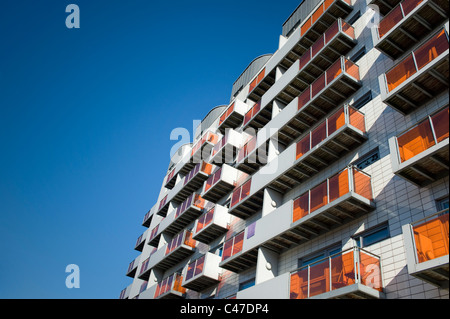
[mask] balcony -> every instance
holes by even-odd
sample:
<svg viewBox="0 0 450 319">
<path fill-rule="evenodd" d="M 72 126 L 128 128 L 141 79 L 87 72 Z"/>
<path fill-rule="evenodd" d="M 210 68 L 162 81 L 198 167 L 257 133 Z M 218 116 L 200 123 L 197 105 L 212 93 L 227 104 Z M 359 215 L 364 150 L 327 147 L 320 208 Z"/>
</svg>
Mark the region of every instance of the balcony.
<svg viewBox="0 0 450 319">
<path fill-rule="evenodd" d="M 356 247 L 349 250 L 344 251 L 301 268 L 290 275 L 290 299 L 339 299 L 343 298 L 348 299 L 378 299 L 384 297 L 382 286 L 381 268 L 380 257 L 372 254 L 362 249 Z"/>
<path fill-rule="evenodd" d="M 192 148 L 188 159 L 181 168 L 179 172 L 184 175 L 186 175 L 199 163 L 203 160 L 206 160 L 209 156 L 213 147 L 217 143 L 219 138 L 218 135 L 208 131 L 202 137 Z"/>
<path fill-rule="evenodd" d="M 264 94 L 275 82 L 275 70 L 272 72 L 266 74 L 266 68 L 264 68 L 253 80 L 250 84 L 249 87 L 249 91 L 248 98 L 251 100 L 255 101 L 259 101 Z"/>
<path fill-rule="evenodd" d="M 202 214 L 204 210 L 208 203 L 198 194 L 192 194 L 187 200 L 178 206 L 174 214 L 173 218 L 168 225 L 163 231 L 167 233 L 172 236 L 178 233 L 184 229 L 197 218 Z M 166 220 L 170 217 L 168 216 L 165 220 Z"/>
<path fill-rule="evenodd" d="M 241 146 L 243 139 L 243 135 L 231 129 L 227 129 L 223 136 L 219 141 L 214 147 L 211 153 L 211 155 L 208 161 L 217 165 L 221 165 L 225 163 L 230 164 L 234 162 L 237 151 Z"/>
<path fill-rule="evenodd" d="M 352 150 L 358 147 L 367 140 L 365 125 L 365 115 L 351 106 L 345 105 L 322 122 L 313 130 L 304 135 L 296 145 L 296 160 L 291 168 L 281 174 L 270 183 L 270 187 L 280 192 L 288 191 L 297 185 L 305 181 L 331 164 Z"/>
<path fill-rule="evenodd" d="M 170 243 L 162 248 L 164 250 L 165 248 L 165 254 L 155 263 L 154 263 L 152 268 L 155 267 L 165 270 L 169 269 L 177 264 L 194 253 L 196 245 L 196 241 L 192 239 L 192 232 L 185 230 L 177 235 L 172 239 Z"/>
<path fill-rule="evenodd" d="M 267 163 L 267 156 L 268 142 L 257 148 L 257 137 L 253 136 L 240 148 L 237 154 L 236 163 L 236 168 L 248 174 L 252 174 L 256 172 L 259 168 Z"/>
<path fill-rule="evenodd" d="M 213 175 L 211 175 L 205 183 L 203 189 L 202 197 L 207 200 L 215 203 L 221 198 L 229 193 L 234 187 L 238 179 L 241 177 L 242 173 L 236 169 L 226 164 L 225 164 L 217 170 Z"/>
<path fill-rule="evenodd" d="M 243 251 L 244 242 L 244 238 L 247 232 L 247 230 L 238 234 L 227 240 L 224 244 L 221 263 L 218 265 L 222 268 L 234 272 L 239 273 L 252 267 L 256 266 L 258 255 L 258 249 L 254 248 L 250 250 Z"/>
<path fill-rule="evenodd" d="M 264 190 L 265 189 L 261 188 L 256 192 L 252 192 L 252 179 L 250 179 L 235 188 L 232 194 L 230 207 L 229 214 L 233 215 L 242 219 L 246 219 L 253 215 L 262 209 Z"/>
<path fill-rule="evenodd" d="M 142 226 L 149 228 L 148 227 L 150 226 L 152 219 L 154 211 L 153 207 L 152 209 L 148 211 L 144 217 L 142 224 Z"/>
<path fill-rule="evenodd" d="M 141 264 L 141 267 L 140 272 L 138 278 L 142 280 L 147 281 L 149 280 L 151 268 L 149 267 L 150 263 L 150 260 L 152 256 L 157 250 L 157 248 L 153 248 L 152 252 L 151 252 L 149 257 Z"/>
<path fill-rule="evenodd" d="M 186 289 L 181 286 L 183 279 L 182 274 L 176 273 L 165 279 L 160 283 L 158 283 L 155 293 L 154 299 L 185 299 Z"/>
<path fill-rule="evenodd" d="M 369 0 L 368 3 L 369 4 L 373 5 L 378 6 L 379 12 L 382 14 L 380 15 L 386 16 L 394 7 L 398 5 L 401 0 Z"/>
<path fill-rule="evenodd" d="M 199 241 L 203 243 L 208 244 L 215 239 L 219 237 L 227 232 L 229 228 L 230 216 L 227 211 L 227 208 L 219 205 L 215 205 L 215 206 L 205 213 L 196 221 L 195 226 L 195 231 L 193 237 L 194 240 Z"/>
<path fill-rule="evenodd" d="M 290 103 L 294 98 L 298 96 L 305 90 L 318 78 L 340 58 L 349 52 L 356 44 L 354 28 L 341 19 L 339 19 L 327 29 L 325 33 L 320 36 L 311 47 L 307 49 L 304 53 L 283 75 L 277 82 L 277 83 L 268 90 L 261 100 L 263 106 L 272 103 L 273 100 L 281 101 L 286 105 Z"/>
<path fill-rule="evenodd" d="M 138 258 L 134 260 L 129 264 L 126 274 L 126 276 L 133 278 L 134 278 L 137 270 L 139 256 Z"/>
<path fill-rule="evenodd" d="M 170 201 L 166 200 L 168 199 L 168 195 L 166 195 L 159 203 L 158 209 L 156 214 L 164 217 L 166 216 L 170 205 Z"/>
<path fill-rule="evenodd" d="M 428 217 L 411 225 L 407 225 L 403 226 L 403 234 L 405 242 L 408 270 L 409 274 L 440 288 L 448 289 L 449 285 L 449 210 L 447 209 Z"/>
<path fill-rule="evenodd" d="M 393 171 L 397 175 L 420 187 L 426 186 L 444 177 L 449 175 L 449 107 L 429 117 L 398 137 L 394 137 L 389 140 Z"/>
<path fill-rule="evenodd" d="M 234 129 L 240 126 L 244 118 L 244 116 L 247 111 L 248 107 L 245 103 L 241 101 L 236 99 L 225 111 L 220 117 L 219 122 L 218 128 L 222 134 L 225 134 L 226 129 Z"/>
<path fill-rule="evenodd" d="M 173 196 L 172 201 L 180 203 L 187 199 L 191 194 L 201 188 L 203 184 L 208 178 L 211 174 L 214 167 L 213 165 L 203 161 L 195 165 L 195 166 L 184 179 L 182 188 L 178 190 L 177 187 L 178 192 Z"/>
<path fill-rule="evenodd" d="M 372 28 L 376 39 L 375 47 L 383 53 L 395 60 L 409 51 L 413 47 L 429 35 L 433 30 L 441 25 L 448 19 L 449 3 L 447 0 L 403 0 L 380 21 L 378 28 Z"/>
<path fill-rule="evenodd" d="M 219 266 L 220 260 L 221 260 L 220 256 L 211 253 L 207 253 L 207 254 L 189 264 L 185 275 L 182 283 L 182 287 L 199 292 L 205 289 L 215 285 L 219 283 L 221 279 L 221 274 L 222 270 Z"/>
<path fill-rule="evenodd" d="M 147 231 L 140 236 L 139 237 L 136 242 L 135 247 L 134 249 L 138 251 L 142 252 L 143 248 L 145 244 L 145 240 Z"/>
<path fill-rule="evenodd" d="M 176 172 L 175 167 L 167 176 L 165 180 L 165 184 L 164 187 L 168 189 L 172 189 L 174 187 L 176 180 L 177 174 L 174 173 Z"/>
<path fill-rule="evenodd" d="M 161 236 L 161 233 L 158 232 L 160 224 L 159 224 L 155 226 L 156 227 L 152 229 L 149 239 L 148 244 L 152 246 L 157 247 Z"/>
<path fill-rule="evenodd" d="M 379 78 L 382 101 L 401 113 L 406 115 L 414 111 L 429 101 L 448 89 L 449 69 L 449 48 L 448 35 L 445 30 L 441 30 L 429 40 L 410 54 L 398 64 Z"/>
</svg>

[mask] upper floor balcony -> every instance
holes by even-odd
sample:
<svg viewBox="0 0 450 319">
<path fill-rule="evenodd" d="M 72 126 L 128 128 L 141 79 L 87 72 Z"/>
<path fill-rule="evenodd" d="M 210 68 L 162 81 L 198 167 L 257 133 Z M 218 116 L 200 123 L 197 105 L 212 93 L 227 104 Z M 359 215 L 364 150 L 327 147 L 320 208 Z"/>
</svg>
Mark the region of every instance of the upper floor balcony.
<svg viewBox="0 0 450 319">
<path fill-rule="evenodd" d="M 230 219 L 227 208 L 220 205 L 216 205 L 198 218 L 195 224 L 193 239 L 204 243 L 208 244 L 215 239 L 224 234 L 228 231 L 229 227 Z"/>
<path fill-rule="evenodd" d="M 381 96 L 383 102 L 389 105 L 401 113 L 406 115 L 414 111 L 446 90 L 448 91 L 449 67 L 449 45 L 448 34 L 445 29 L 441 29 L 440 31 L 406 57 L 399 63 L 387 72 L 379 77 Z"/>
<path fill-rule="evenodd" d="M 433 285 L 447 290 L 449 286 L 449 210 L 447 209 L 417 222 L 403 226 L 403 233 L 407 258 L 408 273 Z"/>
<path fill-rule="evenodd" d="M 444 109 L 429 117 L 404 133 L 389 140 L 393 171 L 397 175 L 421 187 L 428 185 L 449 174 L 449 106 Z"/>
<path fill-rule="evenodd" d="M 243 141 L 243 137 L 245 133 L 240 133 L 236 131 L 231 129 L 227 129 L 224 134 L 219 141 L 212 150 L 210 157 L 208 161 L 217 165 L 221 165 L 225 163 L 231 164 L 235 161 L 235 157 L 238 149 L 240 148 Z"/>
<path fill-rule="evenodd" d="M 374 210 L 371 180 L 370 176 L 351 166 L 307 191 L 296 199 L 287 202 L 249 226 L 241 233 L 227 241 L 224 246 L 223 259 L 220 266 L 231 271 L 240 272 L 256 265 L 258 247 L 263 247 L 280 253 L 296 245 L 309 241 L 358 218 Z"/>
<path fill-rule="evenodd" d="M 402 1 L 400 0 L 368 0 L 368 5 L 374 5 L 378 7 L 378 9 L 382 16 L 384 16 L 386 15 L 395 7 Z"/>
<path fill-rule="evenodd" d="M 210 204 L 199 195 L 194 193 L 186 199 L 183 203 L 179 205 L 174 213 L 167 216 L 160 224 L 160 232 L 164 232 L 172 236 L 178 233 L 184 229 L 197 218 L 203 213 L 205 208 Z"/>
<path fill-rule="evenodd" d="M 172 189 L 174 187 L 176 180 L 177 177 L 176 170 L 177 169 L 173 168 L 170 173 L 166 176 L 165 181 L 164 187 L 168 189 Z"/>
<path fill-rule="evenodd" d="M 236 99 L 224 112 L 220 117 L 219 120 L 218 128 L 222 134 L 225 134 L 226 129 L 234 129 L 240 126 L 247 111 L 248 107 L 245 103 L 240 100 Z"/>
<path fill-rule="evenodd" d="M 147 227 L 149 227 L 151 223 L 153 215 L 155 211 L 155 207 L 151 209 L 150 209 L 146 214 L 143 219 L 142 226 Z"/>
<path fill-rule="evenodd" d="M 168 269 L 174 266 L 180 262 L 194 253 L 196 245 L 196 241 L 192 239 L 192 232 L 187 230 L 181 232 L 177 235 L 166 245 L 162 248 L 165 252 L 164 257 L 157 263 L 153 266 L 164 269 Z"/>
<path fill-rule="evenodd" d="M 145 244 L 145 241 L 148 229 L 141 235 L 140 235 L 136 242 L 135 247 L 134 249 L 138 251 L 142 252 L 143 248 Z"/>
<path fill-rule="evenodd" d="M 176 202 L 181 202 L 187 199 L 191 194 L 199 189 L 208 178 L 211 174 L 214 167 L 213 165 L 208 163 L 204 161 L 199 162 L 201 163 L 196 164 L 194 168 L 190 171 L 188 175 L 185 176 L 183 181 L 179 182 L 184 184 L 180 188 L 174 189 L 175 194 L 171 199 Z"/>
<path fill-rule="evenodd" d="M 290 277 L 290 299 L 338 299 L 342 298 L 351 299 L 378 299 L 384 297 L 382 285 L 382 274 L 380 257 L 358 247 L 357 247 L 338 253 L 303 267 L 292 273 Z"/>
<path fill-rule="evenodd" d="M 257 147 L 257 136 L 254 136 L 244 143 L 242 147 L 238 150 L 236 160 L 236 168 L 248 174 L 252 174 L 256 172 L 259 168 L 267 163 L 268 147 L 268 143 L 264 143 L 261 147 Z"/>
<path fill-rule="evenodd" d="M 204 185 L 202 195 L 203 198 L 209 201 L 216 202 L 221 198 L 227 194 L 233 189 L 237 182 L 241 177 L 243 173 L 236 169 L 226 164 L 224 165 L 214 172 L 214 174 L 210 176 Z"/>
<path fill-rule="evenodd" d="M 140 256 L 139 256 L 129 264 L 126 274 L 126 276 L 133 278 L 134 278 L 138 267 Z"/>
<path fill-rule="evenodd" d="M 448 19 L 449 3 L 447 0 L 403 0 L 385 16 L 380 20 L 378 28 L 371 28 L 374 34 L 376 48 L 388 56 L 395 60 L 407 52 L 418 43 L 430 34 L 435 28 L 440 26 Z"/>
<path fill-rule="evenodd" d="M 219 141 L 219 136 L 211 131 L 207 131 L 193 146 L 191 150 L 187 156 L 181 161 L 183 166 L 179 169 L 179 173 L 186 175 L 199 163 L 203 160 L 206 160 L 209 156 L 213 147 Z"/>
<path fill-rule="evenodd" d="M 161 236 L 161 232 L 159 232 L 159 230 L 160 224 L 156 225 L 151 231 L 150 238 L 149 236 L 148 244 L 152 246 L 157 247 Z"/>
<path fill-rule="evenodd" d="M 181 299 L 185 298 L 186 290 L 181 284 L 183 280 L 182 274 L 178 273 L 174 273 L 174 274 L 165 279 L 157 285 L 154 297 L 154 299 Z"/>
<path fill-rule="evenodd" d="M 220 282 L 222 269 L 219 266 L 220 260 L 221 260 L 220 256 L 211 253 L 207 253 L 195 261 L 194 261 L 189 264 L 186 271 L 182 285 L 185 288 L 199 292 L 205 289 L 215 285 Z"/>
</svg>

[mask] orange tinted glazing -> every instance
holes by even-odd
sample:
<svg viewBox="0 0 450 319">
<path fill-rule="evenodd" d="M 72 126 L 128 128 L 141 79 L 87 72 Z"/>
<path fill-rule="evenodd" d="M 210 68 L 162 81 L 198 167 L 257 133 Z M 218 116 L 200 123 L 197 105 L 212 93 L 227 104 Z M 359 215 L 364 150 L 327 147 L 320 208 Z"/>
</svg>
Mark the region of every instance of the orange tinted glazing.
<svg viewBox="0 0 450 319">
<path fill-rule="evenodd" d="M 415 245 L 416 247 L 418 262 L 420 263 L 438 258 L 449 254 L 449 215 L 448 210 L 445 214 L 437 217 L 413 227 Z"/>
<path fill-rule="evenodd" d="M 431 147 L 435 145 L 435 143 L 432 132 L 429 120 L 426 120 L 407 132 L 397 138 L 397 140 L 401 162 L 404 162 L 412 158 L 426 150 Z"/>
</svg>

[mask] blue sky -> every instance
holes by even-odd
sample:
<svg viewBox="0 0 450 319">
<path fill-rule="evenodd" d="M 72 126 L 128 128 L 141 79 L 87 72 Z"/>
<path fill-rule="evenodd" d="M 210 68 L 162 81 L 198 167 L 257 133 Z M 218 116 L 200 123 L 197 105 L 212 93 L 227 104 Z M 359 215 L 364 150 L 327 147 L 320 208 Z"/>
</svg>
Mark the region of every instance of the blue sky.
<svg viewBox="0 0 450 319">
<path fill-rule="evenodd" d="M 17 0 L 2 2 L 0 12 L 0 248 L 0 298 L 117 298 L 121 290 L 133 281 L 125 275 L 128 264 L 139 255 L 133 249 L 136 239 L 146 230 L 140 224 L 145 213 L 154 205 L 169 163 L 171 148 L 177 141 L 170 141 L 170 132 L 177 127 L 192 129 L 192 121 L 202 119 L 214 106 L 228 104 L 233 82 L 254 58 L 276 50 L 282 24 L 299 4 L 299 0 L 270 1 L 264 0 L 229 1 L 77 0 Z M 81 11 L 81 29 L 66 29 L 66 5 L 76 3 Z M 65 287 L 65 269 L 68 264 L 78 264 L 81 273 L 79 290 Z"/>
</svg>

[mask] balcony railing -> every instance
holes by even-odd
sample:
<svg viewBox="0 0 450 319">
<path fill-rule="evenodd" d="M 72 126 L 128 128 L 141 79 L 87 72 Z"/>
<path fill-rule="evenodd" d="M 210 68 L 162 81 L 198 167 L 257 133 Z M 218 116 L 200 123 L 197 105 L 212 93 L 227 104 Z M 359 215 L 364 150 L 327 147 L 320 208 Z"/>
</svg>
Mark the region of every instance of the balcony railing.
<svg viewBox="0 0 450 319">
<path fill-rule="evenodd" d="M 448 62 L 449 44 L 448 35 L 445 30 L 442 30 L 410 54 L 398 64 L 386 73 L 381 78 L 386 89 L 385 97 L 383 101 L 402 113 L 406 115 L 430 100 L 445 90 L 448 90 L 448 79 L 449 73 Z"/>
<path fill-rule="evenodd" d="M 185 276 L 183 282 L 183 287 L 196 291 L 201 291 L 216 284 L 220 282 L 221 278 L 220 274 L 221 270 L 219 267 L 220 257 L 211 253 L 207 253 L 207 254 L 192 262 L 188 265 Z"/>
<path fill-rule="evenodd" d="M 140 251 L 142 252 L 143 246 L 144 248 L 145 240 L 144 234 L 140 235 L 136 242 L 135 246 L 135 250 Z"/>
<path fill-rule="evenodd" d="M 403 232 L 405 243 L 407 250 L 408 270 L 410 275 L 417 277 L 439 287 L 448 287 L 449 279 L 449 210 L 448 208 L 424 219 L 403 227 Z"/>
<path fill-rule="evenodd" d="M 376 44 L 377 49 L 394 59 L 398 58 L 428 35 L 429 33 L 448 19 L 448 13 L 449 5 L 448 1 L 434 0 L 403 0 L 381 20 L 377 29 L 377 36 L 379 40 Z"/>
<path fill-rule="evenodd" d="M 195 165 L 195 166 L 184 179 L 183 187 L 179 188 L 175 188 L 174 190 L 177 190 L 176 194 L 172 197 L 172 201 L 180 203 L 188 198 L 193 192 L 198 190 L 203 184 L 206 179 L 210 176 L 213 169 L 214 169 L 214 165 L 208 163 L 203 161 Z"/>
<path fill-rule="evenodd" d="M 176 172 L 175 167 L 167 176 L 165 183 L 165 187 L 169 189 L 172 189 L 175 184 L 176 178 Z"/>
<path fill-rule="evenodd" d="M 308 215 L 342 197 L 352 191 L 371 201 L 373 198 L 371 179 L 368 175 L 354 167 L 350 168 L 347 168 L 314 188 L 306 192 L 294 201 L 293 218 L 293 223 L 294 223 Z"/>
<path fill-rule="evenodd" d="M 239 178 L 243 178 L 245 174 L 234 168 L 226 164 L 222 165 L 215 173 L 208 178 L 204 185 L 202 196 L 205 199 L 213 202 L 217 202 L 221 198 L 231 191 L 235 186 Z"/>
<path fill-rule="evenodd" d="M 390 142 L 394 173 L 420 186 L 425 186 L 449 174 L 449 158 L 448 149 L 449 127 L 449 108 L 447 107 L 423 121 L 399 136 L 392 138 L 393 142 Z"/>
<path fill-rule="evenodd" d="M 243 119 L 248 107 L 245 103 L 237 99 L 224 111 L 224 113 L 220 116 L 219 121 L 218 128 L 223 135 L 227 128 L 235 129 L 241 125 Z"/>
<path fill-rule="evenodd" d="M 195 230 L 193 238 L 198 241 L 208 244 L 215 239 L 228 231 L 230 219 L 230 215 L 227 213 L 227 209 L 224 206 L 216 205 L 201 216 L 199 218 L 195 224 Z"/>
<path fill-rule="evenodd" d="M 158 246 L 159 241 L 161 233 L 158 234 L 159 226 L 161 224 L 157 224 L 152 230 L 149 239 L 149 245 L 154 246 Z"/>
<path fill-rule="evenodd" d="M 166 256 L 169 255 L 174 251 L 183 245 L 188 246 L 192 248 L 196 248 L 196 241 L 192 239 L 192 232 L 189 231 L 185 231 L 180 233 L 172 239 L 169 245 L 167 246 L 166 251 Z"/>
<path fill-rule="evenodd" d="M 225 261 L 231 257 L 242 251 L 245 233 L 241 232 L 225 242 L 224 245 L 222 257 L 222 262 Z"/>
<path fill-rule="evenodd" d="M 261 166 L 267 164 L 267 147 L 266 143 L 261 147 L 257 149 L 257 137 L 253 136 L 240 148 L 237 154 L 236 161 L 236 168 L 237 168 L 245 172 L 245 173 L 252 174 L 258 170 Z"/>
<path fill-rule="evenodd" d="M 149 227 L 152 219 L 151 217 L 153 216 L 153 211 L 151 210 L 149 210 L 144 217 L 142 225 L 146 227 Z"/>
<path fill-rule="evenodd" d="M 230 164 L 234 162 L 237 151 L 241 145 L 243 139 L 242 134 L 228 128 L 225 133 L 221 138 L 219 142 L 215 145 L 211 153 L 209 160 L 209 162 L 219 165 L 226 163 Z"/>
<path fill-rule="evenodd" d="M 319 298 L 339 298 L 343 297 L 352 298 L 373 298 L 382 292 L 382 282 L 380 257 L 372 254 L 360 248 L 356 247 L 334 255 L 301 268 L 291 274 L 290 283 L 290 299 L 305 299 L 314 297 Z M 352 285 L 354 289 L 349 289 Z"/>
<path fill-rule="evenodd" d="M 183 279 L 182 274 L 176 273 L 165 279 L 160 283 L 158 283 L 155 293 L 154 299 L 173 299 L 184 298 L 186 293 L 186 289 L 181 286 Z"/>
<path fill-rule="evenodd" d="M 157 213 L 157 214 L 162 216 L 165 217 L 167 213 L 169 206 L 170 202 L 167 201 L 168 195 L 167 195 L 160 201 L 159 206 Z"/>
<path fill-rule="evenodd" d="M 134 260 L 129 264 L 126 274 L 129 277 L 134 278 L 135 274 L 136 274 L 137 266 L 136 260 Z"/>
</svg>

